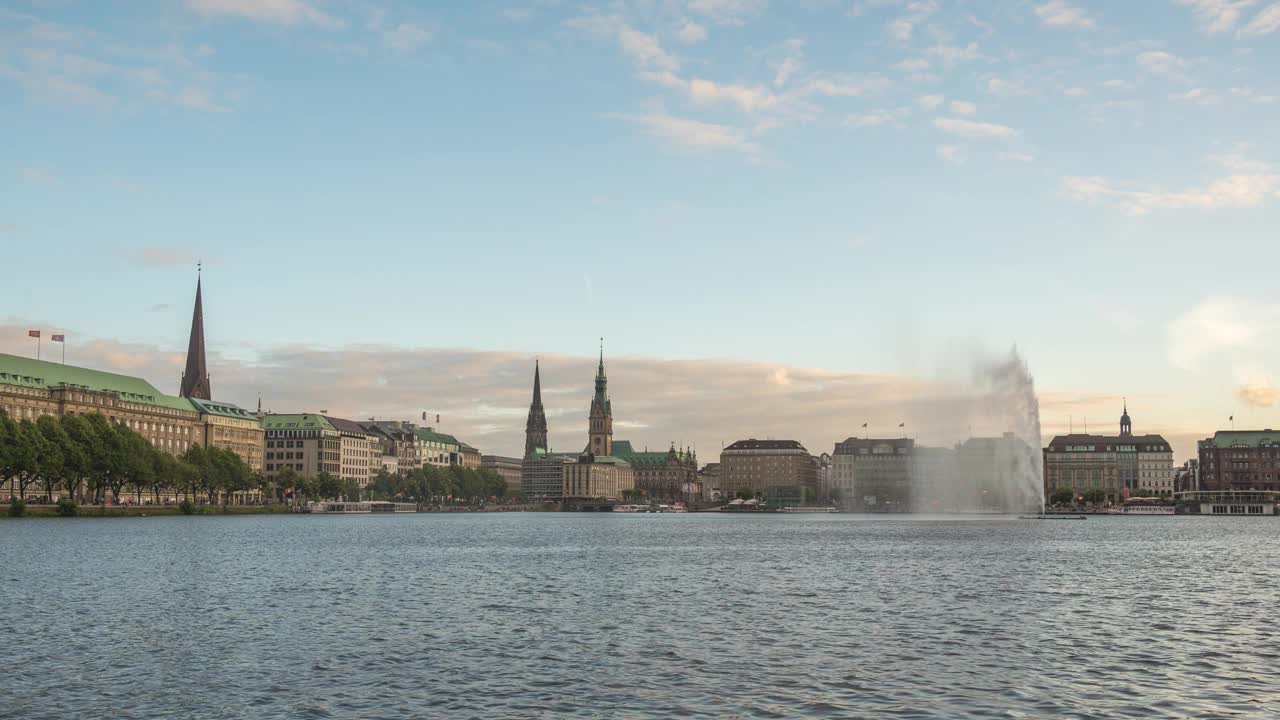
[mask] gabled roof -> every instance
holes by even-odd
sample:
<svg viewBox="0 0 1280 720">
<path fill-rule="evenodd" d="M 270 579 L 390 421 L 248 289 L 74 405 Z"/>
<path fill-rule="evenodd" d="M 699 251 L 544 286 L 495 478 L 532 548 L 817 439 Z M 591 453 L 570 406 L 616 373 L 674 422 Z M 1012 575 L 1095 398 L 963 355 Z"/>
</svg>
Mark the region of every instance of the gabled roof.
<svg viewBox="0 0 1280 720">
<path fill-rule="evenodd" d="M 219 401 L 198 399 L 200 398 L 187 398 L 197 410 L 203 414 L 216 415 L 251 420 L 257 420 L 257 416 L 253 413 L 230 403 Z"/>
<path fill-rule="evenodd" d="M 355 421 L 324 415 L 323 417 L 335 430 L 349 434 L 366 435 L 368 434 L 364 427 Z"/>
<path fill-rule="evenodd" d="M 462 444 L 453 436 L 424 429 L 418 429 L 416 432 L 417 439 L 426 442 L 434 442 L 458 446 Z"/>
<path fill-rule="evenodd" d="M 335 429 L 322 414 L 269 414 L 263 417 L 263 427 L 268 430 L 328 430 L 332 431 Z"/>
<path fill-rule="evenodd" d="M 190 412 L 198 412 L 187 399 L 163 394 L 148 382 L 140 378 L 97 370 L 49 362 L 0 353 L 0 384 L 6 384 L 46 390 L 62 386 L 72 386 L 94 391 L 104 391 L 116 393 L 125 401 Z"/>
</svg>

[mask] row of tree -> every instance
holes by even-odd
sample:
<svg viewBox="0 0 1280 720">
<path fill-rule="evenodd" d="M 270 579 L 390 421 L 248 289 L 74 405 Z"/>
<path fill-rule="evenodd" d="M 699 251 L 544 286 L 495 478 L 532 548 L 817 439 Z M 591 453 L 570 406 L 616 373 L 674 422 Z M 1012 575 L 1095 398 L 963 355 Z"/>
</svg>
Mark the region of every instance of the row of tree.
<svg viewBox="0 0 1280 720">
<path fill-rule="evenodd" d="M 470 502 L 486 499 L 496 499 L 505 497 L 508 491 L 506 480 L 495 471 L 485 468 L 480 470 L 453 465 L 447 468 L 428 466 L 399 474 L 380 473 L 372 479 L 369 488 L 372 498 L 385 500 L 410 499 L 426 503 L 438 503 L 461 500 Z"/>
<path fill-rule="evenodd" d="M 263 496 L 280 501 L 310 499 L 401 499 L 421 502 L 472 501 L 505 496 L 507 482 L 492 470 L 428 467 L 397 475 L 382 472 L 374 478 L 365 492 L 353 479 L 344 480 L 326 472 L 307 477 L 288 469 L 269 479 L 250 469 L 236 453 L 214 447 L 193 446 L 177 457 L 158 449 L 126 425 L 110 423 L 102 414 L 42 416 L 37 421 L 12 419 L 0 408 L 0 488 L 11 487 L 16 498 L 60 496 L 95 503 L 132 494 L 140 498 L 150 495 L 154 502 L 176 495 L 209 502 L 229 502 L 236 494 L 262 490 Z"/>
<path fill-rule="evenodd" d="M 0 409 L 0 484 L 11 488 L 16 498 L 63 496 L 79 501 L 101 503 L 110 495 L 114 500 L 131 493 L 140 498 L 149 494 L 158 502 L 161 495 L 177 495 L 211 501 L 261 487 L 262 481 L 235 453 L 217 448 L 190 447 L 180 458 L 160 450 L 126 425 L 110 423 L 102 414 L 51 416 L 15 421 Z"/>
</svg>

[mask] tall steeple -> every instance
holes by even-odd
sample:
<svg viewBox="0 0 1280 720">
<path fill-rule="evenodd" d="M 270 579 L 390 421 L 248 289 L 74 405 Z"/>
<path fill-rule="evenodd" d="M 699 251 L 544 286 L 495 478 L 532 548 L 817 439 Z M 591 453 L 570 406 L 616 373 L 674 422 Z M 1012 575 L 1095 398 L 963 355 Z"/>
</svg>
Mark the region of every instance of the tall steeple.
<svg viewBox="0 0 1280 720">
<path fill-rule="evenodd" d="M 182 377 L 180 391 L 181 397 L 211 400 L 210 382 L 206 364 L 202 309 L 201 269 L 198 263 L 198 281 L 185 370 Z"/>
<path fill-rule="evenodd" d="M 612 454 L 612 410 L 607 391 L 607 379 L 604 368 L 603 359 L 603 338 L 601 338 L 600 358 L 595 379 L 595 390 L 591 406 L 589 418 L 589 442 L 586 450 L 598 456 L 607 456 Z"/>
<path fill-rule="evenodd" d="M 1120 435 L 1123 437 L 1127 437 L 1132 435 L 1132 430 L 1131 419 L 1127 412 L 1127 397 L 1124 402 L 1124 407 L 1120 422 Z"/>
<path fill-rule="evenodd" d="M 534 454 L 537 449 L 547 451 L 547 422 L 541 399 L 539 362 L 535 359 L 535 373 L 532 400 L 526 423 L 526 434 L 525 457 Z"/>
</svg>

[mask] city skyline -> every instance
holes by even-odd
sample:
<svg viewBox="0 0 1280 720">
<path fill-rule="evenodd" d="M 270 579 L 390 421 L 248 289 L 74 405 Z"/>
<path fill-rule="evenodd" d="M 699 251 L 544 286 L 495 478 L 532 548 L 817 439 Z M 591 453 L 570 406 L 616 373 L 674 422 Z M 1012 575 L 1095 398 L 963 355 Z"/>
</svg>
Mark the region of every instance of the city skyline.
<svg viewBox="0 0 1280 720">
<path fill-rule="evenodd" d="M 251 408 L 261 391 L 272 408 L 413 417 L 433 408 L 496 452 L 518 454 L 533 357 L 542 357 L 551 445 L 568 448 L 595 337 L 605 335 L 615 368 L 621 434 L 654 447 L 683 442 L 711 450 L 747 436 L 795 437 L 815 452 L 858 432 L 862 423 L 937 445 L 954 439 L 927 425 L 929 388 L 964 380 L 972 364 L 1016 346 L 1038 382 L 1044 439 L 1069 427 L 1113 430 L 1126 395 L 1140 431 L 1164 434 L 1182 459 L 1217 428 L 1277 426 L 1280 391 L 1265 358 L 1280 356 L 1280 301 L 1264 251 L 1280 216 L 1280 151 L 1267 130 L 1280 123 L 1280 86 L 1267 69 L 1280 64 L 1280 4 L 1175 0 L 1138 5 L 1054 0 L 995 6 L 923 0 L 789 4 L 752 0 L 601 3 L 515 2 L 478 11 L 336 0 L 193 0 L 114 5 L 19 3 L 0 11 L 0 127 L 20 141 L 0 169 L 0 236 L 16 274 L 7 282 L 0 349 L 27 356 L 26 329 L 68 334 L 68 362 L 139 374 L 174 393 L 197 259 L 205 261 L 210 375 L 219 395 Z M 269 402 L 272 382 L 303 379 L 281 402 Z M 463 389 L 416 368 L 417 364 L 466 378 Z"/>
</svg>

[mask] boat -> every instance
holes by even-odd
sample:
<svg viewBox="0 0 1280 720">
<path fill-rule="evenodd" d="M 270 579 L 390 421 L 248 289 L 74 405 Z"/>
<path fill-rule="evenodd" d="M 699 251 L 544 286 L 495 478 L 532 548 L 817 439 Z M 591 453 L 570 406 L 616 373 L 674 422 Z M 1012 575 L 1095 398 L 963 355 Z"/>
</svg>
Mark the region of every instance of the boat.
<svg viewBox="0 0 1280 720">
<path fill-rule="evenodd" d="M 417 512 L 417 505 L 413 503 L 378 501 L 349 502 L 343 501 L 322 501 L 308 503 L 304 512 L 315 514 L 369 514 L 412 513 Z"/>
<path fill-rule="evenodd" d="M 1163 505 L 1126 505 L 1117 510 L 1113 510 L 1108 514 L 1114 514 L 1135 516 L 1171 516 L 1175 514 L 1175 507 Z"/>
<path fill-rule="evenodd" d="M 648 512 L 648 506 L 643 506 L 631 504 L 626 504 L 624 505 L 615 505 L 613 508 L 613 512 L 618 513 L 635 513 Z"/>
<path fill-rule="evenodd" d="M 831 506 L 791 506 L 781 508 L 781 512 L 788 513 L 837 513 L 838 509 Z"/>
</svg>

